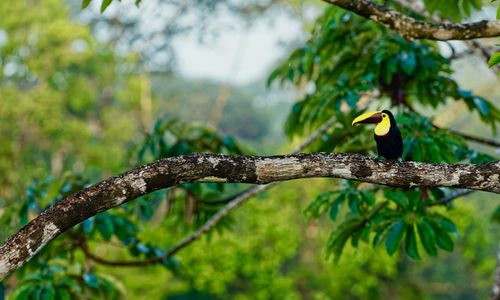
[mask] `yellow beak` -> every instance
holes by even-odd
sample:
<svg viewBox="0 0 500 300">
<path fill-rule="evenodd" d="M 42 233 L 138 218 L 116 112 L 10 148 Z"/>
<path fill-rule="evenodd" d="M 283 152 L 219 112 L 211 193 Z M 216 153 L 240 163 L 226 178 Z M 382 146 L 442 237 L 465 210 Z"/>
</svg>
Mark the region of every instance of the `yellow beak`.
<svg viewBox="0 0 500 300">
<path fill-rule="evenodd" d="M 357 117 L 352 121 L 352 125 L 358 124 L 361 123 L 379 123 L 383 120 L 382 119 L 381 111 L 377 111 L 373 112 L 368 112 L 361 115 Z"/>
</svg>

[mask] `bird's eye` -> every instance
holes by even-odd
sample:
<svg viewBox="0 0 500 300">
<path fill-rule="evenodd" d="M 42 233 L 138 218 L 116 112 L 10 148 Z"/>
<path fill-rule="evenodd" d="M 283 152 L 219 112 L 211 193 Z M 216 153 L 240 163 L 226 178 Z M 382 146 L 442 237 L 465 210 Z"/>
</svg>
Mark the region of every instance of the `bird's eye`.
<svg viewBox="0 0 500 300">
<path fill-rule="evenodd" d="M 388 115 L 385 114 L 383 114 L 382 117 L 384 118 Z"/>
</svg>

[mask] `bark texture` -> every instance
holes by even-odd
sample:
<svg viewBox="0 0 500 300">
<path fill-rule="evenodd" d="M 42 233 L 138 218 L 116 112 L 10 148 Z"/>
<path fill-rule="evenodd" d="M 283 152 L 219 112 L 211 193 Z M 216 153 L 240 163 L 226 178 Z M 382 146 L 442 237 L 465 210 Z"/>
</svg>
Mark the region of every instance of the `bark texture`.
<svg viewBox="0 0 500 300">
<path fill-rule="evenodd" d="M 157 190 L 188 182 L 231 182 L 261 184 L 294 179 L 320 177 L 341 178 L 405 188 L 418 187 L 458 187 L 500 193 L 500 161 L 484 164 L 459 164 L 453 165 L 377 160 L 357 154 L 331 154 L 323 153 L 265 157 L 251 156 L 231 156 L 216 154 L 200 153 L 164 159 L 129 171 L 121 175 L 107 179 L 62 200 L 45 211 L 2 244 L 0 248 L 0 280 L 25 263 L 50 241 L 71 227 L 98 213 Z"/>
<path fill-rule="evenodd" d="M 444 40 L 467 40 L 477 38 L 495 37 L 500 36 L 500 20 L 487 21 L 485 20 L 477 22 L 464 24 L 444 23 L 435 23 L 418 20 L 368 0 L 323 0 L 326 2 L 343 8 L 351 11 L 366 18 L 371 19 L 397 32 L 407 39 L 421 39 Z"/>
</svg>

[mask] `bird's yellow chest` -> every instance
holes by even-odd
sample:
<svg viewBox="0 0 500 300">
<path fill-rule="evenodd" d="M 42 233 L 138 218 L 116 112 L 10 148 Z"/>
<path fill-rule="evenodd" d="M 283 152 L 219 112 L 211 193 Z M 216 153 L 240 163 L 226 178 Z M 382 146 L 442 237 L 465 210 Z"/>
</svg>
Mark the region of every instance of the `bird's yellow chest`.
<svg viewBox="0 0 500 300">
<path fill-rule="evenodd" d="M 387 134 L 389 132 L 390 128 L 390 121 L 388 117 L 384 117 L 381 122 L 377 124 L 377 125 L 375 128 L 375 134 L 378 136 L 383 136 Z"/>
</svg>

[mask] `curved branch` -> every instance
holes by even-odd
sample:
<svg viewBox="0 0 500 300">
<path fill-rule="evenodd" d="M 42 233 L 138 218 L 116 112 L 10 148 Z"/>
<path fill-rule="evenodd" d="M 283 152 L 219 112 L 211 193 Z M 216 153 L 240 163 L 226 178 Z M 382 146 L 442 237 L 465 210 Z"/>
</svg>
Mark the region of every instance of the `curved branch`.
<svg viewBox="0 0 500 300">
<path fill-rule="evenodd" d="M 324 123 L 303 141 L 297 146 L 292 150 L 291 154 L 295 154 L 299 153 L 304 150 L 314 142 L 318 138 L 323 134 L 332 126 L 338 121 L 334 115 Z M 209 205 L 216 205 L 225 204 L 242 198 L 242 195 L 246 195 L 246 198 L 242 199 L 244 200 L 248 198 L 254 194 L 247 193 L 256 188 L 257 187 L 253 187 L 248 189 L 247 189 L 223 199 L 212 201 L 203 201 L 204 204 Z M 370 97 L 373 95 L 370 93 L 366 93 L 365 96 Z"/>
<path fill-rule="evenodd" d="M 328 177 L 354 180 L 397 187 L 459 187 L 486 191 L 500 194 L 500 161 L 484 164 L 458 164 L 454 165 L 374 160 L 368 157 L 356 154 L 330 154 L 326 153 L 263 157 L 253 156 L 233 156 L 204 153 L 191 154 L 159 160 L 151 164 L 139 167 L 118 176 L 107 179 L 62 200 L 43 212 L 0 246 L 0 280 L 25 263 L 50 241 L 69 228 L 98 213 L 154 191 L 187 182 L 224 182 L 261 184 L 303 178 Z"/>
<path fill-rule="evenodd" d="M 442 205 L 447 205 L 453 201 L 457 198 L 464 196 L 465 196 L 474 192 L 473 190 L 461 189 L 459 189 L 455 191 L 444 197 L 440 199 L 435 202 L 428 205 L 429 207 L 433 206 Z"/>
<path fill-rule="evenodd" d="M 441 127 L 435 124 L 432 124 L 433 128 L 441 130 L 446 130 L 453 134 L 457 135 L 465 139 L 466 140 L 471 141 L 485 145 L 500 148 L 500 142 L 499 142 L 495 140 L 483 137 L 477 136 L 459 131 L 451 128 L 447 128 Z M 418 114 L 418 112 L 410 105 L 406 104 L 405 107 L 409 109 L 410 111 Z"/>
<path fill-rule="evenodd" d="M 86 245 L 80 247 L 87 257 L 98 263 L 106 265 L 123 267 L 146 266 L 161 263 L 171 257 L 184 248 L 201 237 L 201 236 L 209 231 L 226 216 L 244 202 L 256 194 L 264 191 L 277 184 L 279 182 L 274 182 L 268 184 L 255 186 L 244 191 L 230 202 L 228 203 L 205 223 L 202 226 L 169 249 L 162 255 L 155 257 L 141 260 L 127 261 L 113 261 L 97 256 L 89 251 Z"/>
<path fill-rule="evenodd" d="M 477 136 L 459 131 L 451 128 L 444 128 L 434 124 L 432 124 L 434 128 L 444 130 L 446 130 L 453 134 L 457 135 L 465 139 L 466 140 L 478 143 L 489 146 L 500 148 L 500 142 L 499 142 L 495 140 L 478 136 Z"/>
<path fill-rule="evenodd" d="M 495 140 L 469 134 L 465 133 L 452 129 L 447 129 L 452 133 L 458 135 L 462 137 L 467 140 L 486 145 L 494 147 L 500 148 L 500 142 L 499 142 Z"/>
<path fill-rule="evenodd" d="M 214 227 L 226 216 L 233 210 L 240 206 L 244 202 L 253 196 L 268 189 L 278 184 L 277 182 L 264 185 L 260 185 L 249 188 L 227 198 L 209 202 L 201 199 L 197 200 L 208 205 L 216 205 L 225 204 L 225 206 L 214 215 L 205 223 L 202 226 L 169 249 L 163 255 L 145 260 L 125 261 L 111 261 L 95 255 L 89 251 L 85 243 L 82 249 L 87 257 L 101 264 L 116 266 L 142 266 L 160 263 L 169 258 L 201 237 L 205 233 L 209 231 Z M 336 121 L 336 117 L 332 116 L 301 143 L 292 150 L 292 154 L 296 154 L 302 151 L 314 142 L 320 136 L 328 130 Z"/>
<path fill-rule="evenodd" d="M 488 21 L 485 20 L 473 23 L 458 24 L 450 23 L 435 23 L 418 20 L 396 11 L 368 0 L 359 0 L 355 1 L 349 0 L 322 0 L 328 3 L 344 8 L 364 17 L 375 21 L 395 31 L 407 39 L 455 40 L 467 40 L 477 38 L 496 37 L 500 36 L 500 20 Z"/>
</svg>

